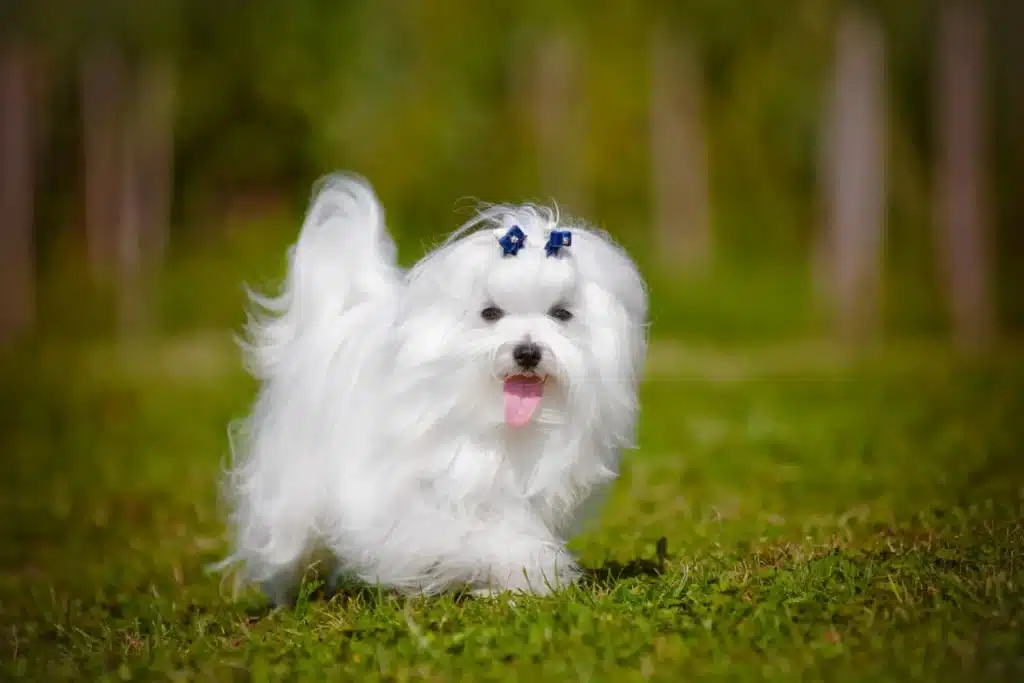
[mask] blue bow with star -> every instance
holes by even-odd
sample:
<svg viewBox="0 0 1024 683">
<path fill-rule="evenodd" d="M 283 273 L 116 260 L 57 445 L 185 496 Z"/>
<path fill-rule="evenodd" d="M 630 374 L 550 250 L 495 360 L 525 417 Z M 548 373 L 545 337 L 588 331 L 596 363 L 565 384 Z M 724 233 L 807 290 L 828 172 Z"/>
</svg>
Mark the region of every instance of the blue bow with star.
<svg viewBox="0 0 1024 683">
<path fill-rule="evenodd" d="M 572 238 L 571 231 L 552 231 L 545 246 L 547 256 L 556 256 L 561 248 L 571 246 Z"/>
<path fill-rule="evenodd" d="M 527 236 L 519 226 L 515 225 L 497 239 L 505 256 L 516 256 L 525 245 Z M 571 246 L 572 240 L 571 231 L 551 231 L 545 246 L 547 257 L 556 256 L 561 248 Z"/>
<path fill-rule="evenodd" d="M 515 256 L 521 248 L 525 245 L 526 235 L 519 226 L 512 226 L 504 236 L 497 239 L 503 250 L 503 254 Z"/>
</svg>

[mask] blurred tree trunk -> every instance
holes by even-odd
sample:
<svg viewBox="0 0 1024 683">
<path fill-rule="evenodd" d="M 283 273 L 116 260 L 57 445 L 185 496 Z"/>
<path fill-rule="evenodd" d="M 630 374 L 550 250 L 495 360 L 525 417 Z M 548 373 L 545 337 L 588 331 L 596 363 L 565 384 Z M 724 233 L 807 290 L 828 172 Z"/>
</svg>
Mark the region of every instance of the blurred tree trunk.
<svg viewBox="0 0 1024 683">
<path fill-rule="evenodd" d="M 121 164 L 123 160 L 121 148 L 124 134 L 124 111 L 127 101 L 128 76 L 127 67 L 121 54 L 107 43 L 89 49 L 83 59 L 81 67 L 81 88 L 83 128 L 85 225 L 89 261 L 94 277 L 101 280 L 109 278 L 108 272 L 118 260 L 118 226 L 120 207 L 119 188 L 122 181 Z"/>
<path fill-rule="evenodd" d="M 650 125 L 655 227 L 660 254 L 667 264 L 676 267 L 692 268 L 706 265 L 710 254 L 710 238 L 707 152 L 704 123 L 701 70 L 692 43 L 659 26 L 652 34 Z"/>
<path fill-rule="evenodd" d="M 936 218 L 955 340 L 964 349 L 976 349 L 989 343 L 996 332 L 989 280 L 987 220 L 985 201 L 986 186 L 984 153 L 985 139 L 985 34 L 982 10 L 976 3 L 959 0 L 942 0 L 937 47 L 936 107 L 938 166 L 936 170 L 937 187 Z"/>
<path fill-rule="evenodd" d="M 851 8 L 841 16 L 836 39 L 834 82 L 829 99 L 822 170 L 828 215 L 821 252 L 823 285 L 832 303 L 840 335 L 848 342 L 864 341 L 874 333 L 879 323 L 879 296 L 886 211 L 886 114 L 884 44 L 881 28 L 873 17 Z"/>
<path fill-rule="evenodd" d="M 29 45 L 10 40 L 0 48 L 0 225 L 0 297 L 0 342 L 11 342 L 32 329 L 36 321 L 36 297 L 34 239 L 35 159 L 36 124 L 39 108 L 34 101 L 33 76 L 35 57 Z"/>
<path fill-rule="evenodd" d="M 586 112 L 579 63 L 578 47 L 569 36 L 558 34 L 541 40 L 537 46 L 533 88 L 534 118 L 539 148 L 539 179 L 542 192 L 549 194 L 563 207 L 573 214 L 584 215 L 589 211 L 589 198 L 585 182 L 583 159 Z"/>
<path fill-rule="evenodd" d="M 1024 41 L 1019 40 L 1019 36 L 1024 35 L 1024 4 L 1013 0 L 1006 0 L 1002 5 L 1004 9 L 999 14 L 997 22 L 1003 22 L 1003 53 L 1008 63 L 1008 73 L 1007 82 L 1015 85 L 1004 90 L 1009 100 L 1009 113 L 1008 120 L 1015 122 L 1024 121 L 1024 88 L 1019 87 L 1019 83 L 1024 83 Z M 1009 186 L 1024 187 L 1024 126 L 1010 125 L 1009 130 L 1000 131 L 1008 138 L 1011 158 L 1009 180 Z M 1004 192 L 1002 199 L 1008 204 L 1007 221 L 1011 224 L 1024 224 L 1024 192 Z M 1024 246 L 1024 231 L 1020 231 L 1011 243 Z M 1024 253 L 1024 247 L 1019 252 Z"/>
<path fill-rule="evenodd" d="M 146 332 L 154 322 L 152 312 L 156 306 L 154 289 L 167 237 L 172 186 L 174 89 L 173 71 L 169 62 L 162 59 L 152 59 L 143 63 L 132 79 L 122 128 L 117 229 L 116 233 L 118 322 L 122 339 L 135 337 Z"/>
<path fill-rule="evenodd" d="M 137 120 L 130 114 L 126 119 L 119 148 L 120 152 L 117 213 L 115 228 L 116 282 L 116 299 L 119 339 L 129 340 L 140 335 L 147 326 L 146 313 L 147 294 L 145 284 L 143 265 L 143 219 L 145 212 L 141 190 L 141 165 L 139 143 L 136 133 Z"/>
<path fill-rule="evenodd" d="M 150 269 L 157 271 L 161 267 L 169 234 L 173 188 L 174 140 L 174 124 L 176 104 L 176 80 L 172 61 L 160 56 L 148 62 L 142 74 L 140 85 L 140 106 L 137 112 L 137 136 L 140 153 L 140 192 L 144 209 L 142 245 Z"/>
</svg>

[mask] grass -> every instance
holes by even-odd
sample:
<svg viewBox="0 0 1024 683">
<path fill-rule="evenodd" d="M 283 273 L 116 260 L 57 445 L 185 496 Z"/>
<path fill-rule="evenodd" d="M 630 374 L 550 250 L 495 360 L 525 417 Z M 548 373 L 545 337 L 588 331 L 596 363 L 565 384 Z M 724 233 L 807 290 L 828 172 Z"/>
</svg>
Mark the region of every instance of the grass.
<svg viewBox="0 0 1024 683">
<path fill-rule="evenodd" d="M 906 353 L 865 363 L 807 364 L 742 358 L 742 372 L 724 372 L 731 356 L 718 354 L 706 364 L 661 344 L 643 393 L 642 448 L 629 456 L 601 520 L 573 545 L 593 572 L 586 584 L 551 598 L 403 600 L 374 591 L 323 598 L 311 583 L 296 608 L 272 611 L 251 591 L 233 599 L 203 567 L 223 554 L 214 483 L 225 451 L 225 423 L 245 409 L 254 387 L 231 366 L 209 373 L 134 374 L 103 363 L 86 372 L 66 354 L 43 354 L 4 371 L 0 528 L 0 678 L 35 680 L 530 680 L 661 680 L 1024 681 L 1024 364 L 1015 359 L 970 364 Z"/>
<path fill-rule="evenodd" d="M 805 273 L 797 269 L 713 273 L 685 284 L 652 281 L 654 327 L 662 335 L 688 338 L 690 345 L 659 341 L 650 354 L 639 450 L 629 455 L 600 521 L 573 545 L 591 571 L 585 584 L 551 598 L 401 600 L 372 590 L 327 598 L 310 582 L 296 608 L 273 611 L 252 591 L 233 597 L 204 567 L 225 553 L 214 488 L 226 449 L 225 424 L 245 411 L 255 386 L 241 374 L 228 334 L 188 332 L 239 326 L 243 302 L 240 281 L 261 285 L 284 264 L 280 256 L 291 234 L 274 221 L 192 236 L 163 275 L 157 308 L 166 338 L 121 356 L 103 340 L 110 321 L 89 301 L 75 250 L 54 259 L 43 289 L 44 339 L 75 338 L 18 351 L 0 373 L 0 680 L 531 680 L 645 680 L 1024 681 L 1024 356 L 1004 354 L 976 363 L 959 362 L 931 343 L 897 346 L 870 358 L 852 356 L 828 344 L 779 342 L 820 329 Z"/>
</svg>

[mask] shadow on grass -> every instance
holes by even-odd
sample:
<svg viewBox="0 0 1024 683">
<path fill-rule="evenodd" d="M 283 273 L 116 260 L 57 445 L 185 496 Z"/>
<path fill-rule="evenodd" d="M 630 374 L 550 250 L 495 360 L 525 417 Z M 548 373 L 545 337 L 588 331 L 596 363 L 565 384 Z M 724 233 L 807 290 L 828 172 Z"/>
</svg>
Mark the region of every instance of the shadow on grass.
<svg viewBox="0 0 1024 683">
<path fill-rule="evenodd" d="M 583 581 L 587 584 L 604 588 L 609 588 L 621 581 L 635 578 L 650 577 L 656 577 L 663 573 L 668 556 L 667 549 L 667 540 L 664 536 L 656 542 L 656 553 L 654 559 L 638 558 L 622 563 L 615 561 L 609 561 L 598 567 L 584 568 L 584 576 Z"/>
</svg>

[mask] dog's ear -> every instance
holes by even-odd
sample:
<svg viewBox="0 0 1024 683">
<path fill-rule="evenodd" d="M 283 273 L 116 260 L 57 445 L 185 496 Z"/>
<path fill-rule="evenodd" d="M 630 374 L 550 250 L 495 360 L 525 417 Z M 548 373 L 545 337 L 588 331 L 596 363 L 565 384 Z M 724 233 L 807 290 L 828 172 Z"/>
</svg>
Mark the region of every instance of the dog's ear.
<svg viewBox="0 0 1024 683">
<path fill-rule="evenodd" d="M 573 227 L 572 255 L 585 281 L 594 283 L 610 294 L 624 309 L 632 324 L 643 325 L 646 321 L 648 310 L 648 293 L 646 285 L 638 268 L 625 250 L 613 241 L 611 237 L 600 231 Z"/>
</svg>

